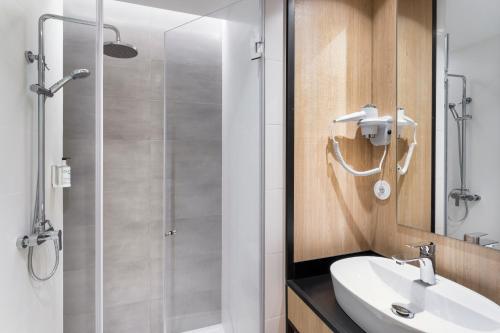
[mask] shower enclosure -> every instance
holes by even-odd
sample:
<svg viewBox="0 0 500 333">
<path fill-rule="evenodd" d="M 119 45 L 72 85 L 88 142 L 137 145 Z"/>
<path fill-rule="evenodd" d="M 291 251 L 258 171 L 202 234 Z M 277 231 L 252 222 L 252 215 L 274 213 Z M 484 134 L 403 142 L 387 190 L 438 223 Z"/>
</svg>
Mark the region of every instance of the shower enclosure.
<svg viewBox="0 0 500 333">
<path fill-rule="evenodd" d="M 76 69 L 55 83 L 50 86 L 46 86 L 46 72 L 49 68 L 45 54 L 45 27 L 46 21 L 53 20 L 88 26 L 95 26 L 96 22 L 52 14 L 43 14 L 38 21 L 38 51 L 35 55 L 32 51 L 25 51 L 25 57 L 28 64 L 37 63 L 38 78 L 36 83 L 30 85 L 30 90 L 37 95 L 37 104 L 38 124 L 37 131 L 38 137 L 36 195 L 32 225 L 32 234 L 18 237 L 17 246 L 20 250 L 28 248 L 28 270 L 32 278 L 37 281 L 46 281 L 53 277 L 59 267 L 60 257 L 60 251 L 62 251 L 62 230 L 56 230 L 45 214 L 46 175 L 45 168 L 45 138 L 46 134 L 45 127 L 45 105 L 48 98 L 52 98 L 67 84 L 73 80 L 88 78 L 92 73 L 87 69 Z M 33 265 L 33 257 L 35 249 L 47 241 L 52 241 L 54 245 L 54 263 L 46 276 L 42 276 L 35 272 Z M 117 58 L 131 58 L 137 56 L 137 50 L 132 45 L 121 43 L 119 30 L 115 27 L 110 25 L 104 25 L 105 29 L 113 30 L 116 36 L 115 41 L 104 43 L 104 54 Z M 61 166 L 52 166 L 52 187 L 67 187 L 71 185 L 70 170 L 65 163 L 66 169 L 67 186 L 62 185 L 55 179 L 57 170 L 61 170 Z M 66 164 L 67 158 L 63 158 Z"/>
<path fill-rule="evenodd" d="M 97 28 L 64 25 L 64 68 L 89 68 L 92 80 L 77 80 L 64 91 L 64 154 L 70 157 L 74 175 L 72 188 L 65 192 L 64 202 L 65 238 L 65 256 L 72 259 L 64 268 L 64 332 L 129 332 L 174 333 L 209 328 L 218 332 L 263 332 L 263 231 L 262 224 L 263 188 L 262 41 L 262 8 L 258 0 L 227 1 L 224 7 L 204 16 L 199 13 L 144 6 L 132 1 L 103 0 L 97 2 Z M 65 0 L 64 15 L 85 19 L 92 18 L 93 12 L 80 0 Z M 115 39 L 109 26 L 117 26 L 120 32 L 111 54 L 105 41 Z M 124 50 L 137 52 L 133 58 L 117 59 L 113 55 Z M 123 47 L 120 37 L 137 48 Z"/>
<path fill-rule="evenodd" d="M 165 322 L 167 332 L 181 332 L 222 322 L 227 332 L 258 332 L 261 328 L 258 318 L 261 318 L 261 229 L 259 224 L 262 204 L 257 198 L 262 189 L 261 176 L 261 152 L 260 77 L 261 63 L 255 49 L 259 34 L 259 9 L 253 1 L 242 1 L 205 17 L 165 33 L 165 79 L 166 141 L 165 170 L 167 205 L 165 212 L 165 231 L 167 238 L 165 242 Z"/>
<path fill-rule="evenodd" d="M 263 332 L 263 121 L 262 5 L 258 0 L 159 1 L 145 5 L 146 0 L 4 0 L 0 2 L 0 24 L 4 45 L 0 65 L 1 149 L 7 162 L 2 164 L 0 195 L 4 225 L 0 235 L 5 273 L 0 276 L 3 292 L 0 300 L 2 332 L 113 333 L 176 333 L 192 331 L 250 333 Z"/>
</svg>

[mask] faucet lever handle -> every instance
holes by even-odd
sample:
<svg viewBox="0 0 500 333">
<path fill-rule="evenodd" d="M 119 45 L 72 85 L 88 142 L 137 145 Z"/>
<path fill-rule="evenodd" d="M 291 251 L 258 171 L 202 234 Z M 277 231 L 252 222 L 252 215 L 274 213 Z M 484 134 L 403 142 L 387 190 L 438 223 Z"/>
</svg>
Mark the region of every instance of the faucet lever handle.
<svg viewBox="0 0 500 333">
<path fill-rule="evenodd" d="M 419 242 L 415 243 L 407 244 L 404 246 L 411 248 L 421 248 L 427 246 L 434 246 L 436 245 L 432 242 L 428 241 L 429 242 Z"/>
<path fill-rule="evenodd" d="M 432 255 L 434 254 L 436 245 L 432 242 L 428 241 L 430 242 L 423 242 L 410 244 L 406 244 L 405 246 L 411 248 L 415 248 L 420 250 L 420 254 L 428 256 L 428 255 Z"/>
</svg>

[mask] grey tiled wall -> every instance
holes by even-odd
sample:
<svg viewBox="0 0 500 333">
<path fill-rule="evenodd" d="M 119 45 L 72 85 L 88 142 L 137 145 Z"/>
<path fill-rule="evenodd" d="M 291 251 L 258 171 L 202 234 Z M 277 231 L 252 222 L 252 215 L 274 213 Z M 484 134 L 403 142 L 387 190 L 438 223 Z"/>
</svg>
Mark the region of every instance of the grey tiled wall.
<svg viewBox="0 0 500 333">
<path fill-rule="evenodd" d="M 94 111 L 95 99 L 94 92 L 95 86 L 93 76 L 86 79 L 72 81 L 64 87 L 63 140 L 63 155 L 71 158 L 70 163 L 72 167 L 72 187 L 64 190 L 64 283 L 64 333 L 86 333 L 94 331 L 94 224 L 94 203 L 95 199 L 94 178 Z M 77 68 L 88 68 L 93 75 L 95 68 L 93 52 L 94 38 L 94 30 L 64 23 L 64 73 L 68 73 Z"/>
<path fill-rule="evenodd" d="M 209 26 L 205 27 L 201 21 L 194 26 L 188 26 L 166 34 L 166 80 L 165 85 L 166 99 L 168 158 L 168 176 L 171 180 L 172 211 L 169 215 L 169 222 L 173 222 L 177 231 L 175 238 L 167 241 L 167 262 L 166 281 L 168 286 L 167 293 L 167 329 L 171 332 L 181 332 L 220 323 L 221 295 L 221 201 L 222 117 L 222 62 L 220 31 Z"/>
<path fill-rule="evenodd" d="M 119 26 L 123 38 L 137 47 L 140 55 L 131 59 L 118 59 L 105 57 L 104 62 L 104 332 L 109 333 L 162 332 L 162 315 L 163 279 L 162 272 L 164 256 L 162 252 L 163 162 L 163 105 L 164 101 L 163 68 L 163 53 L 155 44 L 162 44 L 162 39 L 154 38 L 162 34 L 153 34 L 152 27 L 126 23 L 122 20 L 113 23 L 113 12 L 107 12 L 107 21 Z M 157 54 L 151 50 L 160 50 Z"/>
<path fill-rule="evenodd" d="M 162 49 L 162 33 L 149 26 L 128 25 L 122 20 L 118 23 L 123 39 L 139 48 L 139 56 L 129 60 L 105 58 L 104 63 L 104 332 L 109 333 L 162 332 L 163 314 L 162 301 L 165 283 L 167 298 L 165 306 L 168 332 L 178 332 L 220 323 L 221 250 L 221 41 L 203 33 L 178 31 L 167 34 L 167 63 Z M 64 90 L 64 153 L 72 158 L 73 174 L 73 187 L 65 193 L 65 216 L 64 319 L 65 333 L 85 333 L 93 331 L 94 275 L 94 183 L 93 134 L 94 87 L 93 79 L 75 81 Z M 93 30 L 65 28 L 65 73 L 74 68 L 86 67 L 93 71 Z M 167 198 L 163 198 L 164 102 L 166 96 L 168 185 Z M 178 235 L 165 241 L 165 253 L 163 246 L 163 202 L 172 204 L 167 206 L 168 223 L 174 222 Z M 167 71 L 167 79 L 164 85 L 164 65 Z M 109 17 L 106 22 L 114 24 Z"/>
</svg>

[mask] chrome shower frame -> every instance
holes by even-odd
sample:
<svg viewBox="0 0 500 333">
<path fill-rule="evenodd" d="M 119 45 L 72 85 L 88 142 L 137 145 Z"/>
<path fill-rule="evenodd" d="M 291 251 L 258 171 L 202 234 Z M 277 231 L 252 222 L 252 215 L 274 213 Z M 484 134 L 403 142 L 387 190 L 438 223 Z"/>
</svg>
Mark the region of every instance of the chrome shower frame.
<svg viewBox="0 0 500 333">
<path fill-rule="evenodd" d="M 96 22 L 52 14 L 43 14 L 38 21 L 38 54 L 36 55 L 29 51 L 25 51 L 25 57 L 29 64 L 37 61 L 38 78 L 37 84 L 32 86 L 31 90 L 37 93 L 38 125 L 37 169 L 36 196 L 31 234 L 19 237 L 16 244 L 18 248 L 23 249 L 28 248 L 28 271 L 33 279 L 39 281 L 45 281 L 50 279 L 56 272 L 59 264 L 59 252 L 62 251 L 62 231 L 55 229 L 46 217 L 45 204 L 45 185 L 46 187 L 45 175 L 45 104 L 47 97 L 52 97 L 54 93 L 64 85 L 65 78 L 57 83 L 54 91 L 50 88 L 46 88 L 45 76 L 45 72 L 48 68 L 45 57 L 45 42 L 44 25 L 47 20 L 55 20 L 90 26 L 97 26 Z M 53 268 L 47 276 L 41 277 L 34 272 L 32 260 L 34 248 L 50 240 L 54 241 L 55 255 L 55 262 Z M 114 25 L 104 24 L 102 28 L 112 30 L 115 34 L 115 42 L 120 45 L 121 39 L 119 30 Z"/>
<path fill-rule="evenodd" d="M 467 141 L 467 121 L 471 120 L 472 116 L 467 112 L 467 106 L 472 102 L 472 98 L 467 96 L 467 78 L 465 75 L 449 73 L 449 43 L 450 37 L 448 32 L 444 38 L 444 53 L 445 57 L 444 68 L 444 98 L 445 102 L 444 106 L 445 118 L 446 138 L 445 146 L 448 146 L 447 130 L 448 108 L 452 114 L 457 125 L 458 145 L 460 180 L 460 187 L 453 189 L 448 193 L 445 194 L 445 203 L 451 198 L 455 201 L 455 206 L 459 206 L 461 201 L 464 202 L 466 211 L 463 217 L 455 222 L 463 222 L 467 218 L 469 211 L 468 202 L 480 201 L 482 197 L 476 194 L 471 194 L 470 190 L 467 186 L 467 155 L 466 151 Z M 455 108 L 456 104 L 449 102 L 449 78 L 457 78 L 461 80 L 462 84 L 462 88 L 461 109 L 461 114 L 459 115 Z M 445 208 L 445 221 L 449 221 L 448 210 L 449 209 Z M 448 235 L 448 224 L 445 222 L 445 234 Z M 446 155 L 445 166 L 447 170 L 448 160 Z M 445 188 L 447 192 L 447 180 Z"/>
<path fill-rule="evenodd" d="M 34 229 L 35 233 L 43 230 L 46 221 L 45 204 L 45 105 L 46 97 L 42 94 L 38 94 L 38 175 L 37 198 L 37 210 Z M 46 89 L 45 84 L 45 72 L 48 67 L 46 62 L 44 46 L 45 42 L 44 31 L 44 25 L 46 21 L 51 19 L 83 25 L 92 26 L 96 26 L 96 22 L 52 14 L 44 14 L 39 18 L 38 27 L 38 55 L 29 55 L 26 57 L 31 58 L 31 62 L 37 59 L 38 65 L 38 84 L 42 89 Z M 121 36 L 117 27 L 105 23 L 103 28 L 111 30 L 115 33 L 116 42 L 121 42 Z"/>
<path fill-rule="evenodd" d="M 462 89 L 461 112 L 461 117 L 455 111 L 455 120 L 460 122 L 461 132 L 461 148 L 459 149 L 460 171 L 460 180 L 461 178 L 460 190 L 465 191 L 467 190 L 466 181 L 466 153 L 465 146 L 467 141 L 466 130 L 466 121 L 472 118 L 467 112 L 467 106 L 472 100 L 467 97 L 467 79 L 465 75 L 453 74 L 448 73 L 448 77 L 452 77 L 461 79 L 462 83 Z M 455 105 L 448 103 L 448 107 L 452 110 L 454 110 Z"/>
</svg>

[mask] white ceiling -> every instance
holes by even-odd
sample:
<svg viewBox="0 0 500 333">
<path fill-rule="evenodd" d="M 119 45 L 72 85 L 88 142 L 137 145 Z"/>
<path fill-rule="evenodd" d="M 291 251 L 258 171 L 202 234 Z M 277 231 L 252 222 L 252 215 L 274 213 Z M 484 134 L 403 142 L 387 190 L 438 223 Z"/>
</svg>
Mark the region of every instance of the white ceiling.
<svg viewBox="0 0 500 333">
<path fill-rule="evenodd" d="M 205 15 L 210 13 L 218 9 L 226 6 L 233 3 L 238 2 L 238 0 L 118 0 L 140 5 L 165 9 L 175 11 L 183 12 L 198 15 Z"/>
</svg>

